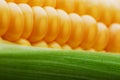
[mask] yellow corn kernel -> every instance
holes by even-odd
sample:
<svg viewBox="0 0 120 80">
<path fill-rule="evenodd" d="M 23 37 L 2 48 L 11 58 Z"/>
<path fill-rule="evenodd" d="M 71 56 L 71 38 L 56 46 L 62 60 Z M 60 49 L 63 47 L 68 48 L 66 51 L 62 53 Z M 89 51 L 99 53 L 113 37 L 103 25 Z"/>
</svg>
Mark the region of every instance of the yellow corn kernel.
<svg viewBox="0 0 120 80">
<path fill-rule="evenodd" d="M 49 42 L 49 47 L 55 49 L 62 49 L 62 47 L 56 42 L 51 42 L 50 44 Z"/>
<path fill-rule="evenodd" d="M 0 38 L 3 34 L 4 35 L 8 28 L 10 19 L 10 16 L 8 4 L 3 0 L 0 0 Z"/>
<path fill-rule="evenodd" d="M 28 3 L 29 0 L 14 0 L 14 2 L 18 4 L 21 3 Z"/>
<path fill-rule="evenodd" d="M 114 12 L 112 8 L 112 5 L 110 4 L 112 4 L 110 0 L 103 0 L 105 1 L 101 0 L 99 1 L 101 12 L 101 20 L 99 21 L 101 21 L 107 25 L 107 26 L 111 25 L 113 18 L 113 14 L 114 16 L 113 12 Z"/>
<path fill-rule="evenodd" d="M 14 0 L 5 0 L 5 1 L 7 1 L 7 2 L 14 2 Z M 2 0 L 1 0 L 2 1 Z M 3 0 L 4 1 L 4 0 Z"/>
<path fill-rule="evenodd" d="M 63 49 L 68 50 L 72 50 L 71 46 L 70 46 L 66 44 L 62 46 Z"/>
<path fill-rule="evenodd" d="M 86 5 L 85 5 L 87 0 L 75 0 L 75 4 L 74 2 L 75 6 L 75 7 L 74 11 L 80 15 L 82 15 L 86 14 L 87 10 L 86 12 Z"/>
<path fill-rule="evenodd" d="M 73 50 L 75 50 L 79 51 L 84 50 L 80 47 L 78 47 Z"/>
<path fill-rule="evenodd" d="M 119 3 L 113 0 L 113 5 L 115 6 L 112 6 L 114 10 L 115 14 L 114 15 L 114 20 L 113 18 L 114 22 L 113 20 L 114 24 L 115 22 L 118 23 L 120 23 L 120 7 Z M 120 0 L 118 0 L 118 1 L 119 1 Z"/>
<path fill-rule="evenodd" d="M 44 4 L 44 0 L 29 0 L 28 3 L 30 6 L 43 6 Z"/>
<path fill-rule="evenodd" d="M 47 33 L 44 39 L 46 42 L 51 42 L 55 40 L 58 35 L 59 28 L 58 23 L 58 16 L 57 12 L 54 8 L 50 7 L 46 7 L 44 8 L 48 16 L 48 31 L 46 30 Z"/>
<path fill-rule="evenodd" d="M 112 24 L 109 29 L 110 35 L 109 43 L 108 44 L 106 50 L 112 52 L 120 52 L 120 24 Z"/>
<path fill-rule="evenodd" d="M 44 41 L 40 41 L 40 42 L 33 43 L 32 45 L 36 47 L 44 48 L 48 48 L 48 44 Z"/>
<path fill-rule="evenodd" d="M 86 3 L 85 7 L 86 6 L 85 10 L 86 8 L 86 13 L 92 16 L 98 21 L 99 21 L 101 17 L 101 12 L 102 14 L 100 7 L 101 9 L 100 5 L 101 6 L 99 3 L 99 0 L 87 0 Z M 87 4 L 88 4 L 88 5 L 87 6 Z"/>
<path fill-rule="evenodd" d="M 23 32 L 22 37 L 23 38 L 27 39 L 31 34 L 33 29 L 33 12 L 30 6 L 26 4 L 19 4 L 19 6 L 23 13 L 24 17 L 24 28 Z"/>
<path fill-rule="evenodd" d="M 84 29 L 85 27 L 84 34 L 83 41 L 81 45 L 81 48 L 85 49 L 89 49 L 93 46 L 95 38 L 96 38 L 97 30 L 97 23 L 94 18 L 90 17 L 92 16 L 84 15 L 86 16 L 82 16 L 82 17 L 84 24 Z"/>
<path fill-rule="evenodd" d="M 34 7 L 32 7 L 34 16 L 34 19 L 33 30 L 31 35 L 28 39 L 29 41 L 33 43 L 36 42 L 41 41 L 45 36 L 47 32 L 48 27 L 48 23 L 47 14 L 43 8 L 36 6 Z"/>
<path fill-rule="evenodd" d="M 71 28 L 72 26 L 71 30 L 72 29 L 70 37 L 67 43 L 73 48 L 74 48 L 78 47 L 81 43 L 83 39 L 84 29 L 84 25 L 81 17 L 78 15 L 74 13 L 73 13 L 69 15 L 71 20 Z"/>
<path fill-rule="evenodd" d="M 69 13 L 73 12 L 74 10 L 74 0 L 68 0 L 70 1 L 66 0 L 56 0 L 56 8 L 58 9 L 62 9 Z"/>
<path fill-rule="evenodd" d="M 90 49 L 86 51 L 90 52 L 95 52 L 95 50 L 93 49 Z"/>
<path fill-rule="evenodd" d="M 108 43 L 109 37 L 109 31 L 105 24 L 101 23 L 98 23 L 98 30 L 96 38 L 94 41 L 94 45 L 93 48 L 98 51 L 100 51 L 104 50 Z"/>
<path fill-rule="evenodd" d="M 15 41 L 19 39 L 20 39 L 21 36 L 23 32 L 24 26 L 24 19 L 23 14 L 20 8 L 14 3 L 10 2 L 11 3 L 8 3 L 10 10 L 10 20 L 11 18 L 10 22 L 9 27 L 7 31 L 3 37 L 4 37 L 4 39 L 11 41 Z"/>
<path fill-rule="evenodd" d="M 14 42 L 14 43 L 25 46 L 31 46 L 30 42 L 28 40 L 22 39 L 20 39 Z"/>
<path fill-rule="evenodd" d="M 44 0 L 44 6 L 47 6 L 56 7 L 56 0 Z"/>
<path fill-rule="evenodd" d="M 58 17 L 59 21 L 58 26 L 60 27 L 58 37 L 57 35 L 56 41 L 60 44 L 62 45 L 66 43 L 69 39 L 71 32 L 71 23 L 70 18 L 68 14 L 62 10 L 57 10 L 58 14 Z"/>
</svg>

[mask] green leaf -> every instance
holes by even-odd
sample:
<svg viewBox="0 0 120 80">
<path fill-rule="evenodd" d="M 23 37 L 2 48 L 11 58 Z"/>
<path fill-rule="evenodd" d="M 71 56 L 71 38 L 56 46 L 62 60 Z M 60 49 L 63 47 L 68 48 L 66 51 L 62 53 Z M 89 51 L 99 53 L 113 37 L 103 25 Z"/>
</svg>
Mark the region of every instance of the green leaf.
<svg viewBox="0 0 120 80">
<path fill-rule="evenodd" d="M 119 80 L 120 78 L 120 55 L 118 54 L 110 53 L 98 52 L 80 51 L 65 50 L 45 49 L 30 47 L 26 47 L 14 45 L 6 45 L 0 44 L 0 80 Z"/>
</svg>

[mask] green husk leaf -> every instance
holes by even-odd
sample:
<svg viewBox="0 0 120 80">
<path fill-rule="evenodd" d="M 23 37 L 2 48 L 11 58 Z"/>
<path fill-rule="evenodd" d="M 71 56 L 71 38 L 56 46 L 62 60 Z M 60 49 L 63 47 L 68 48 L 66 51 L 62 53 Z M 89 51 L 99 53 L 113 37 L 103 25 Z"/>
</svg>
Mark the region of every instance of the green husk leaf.
<svg viewBox="0 0 120 80">
<path fill-rule="evenodd" d="M 118 54 L 109 53 L 99 52 L 79 51 L 66 50 L 44 49 L 37 48 L 31 47 L 26 47 L 14 45 L 8 45 L 0 44 L 0 80 L 119 80 L 120 78 L 120 55 Z"/>
</svg>

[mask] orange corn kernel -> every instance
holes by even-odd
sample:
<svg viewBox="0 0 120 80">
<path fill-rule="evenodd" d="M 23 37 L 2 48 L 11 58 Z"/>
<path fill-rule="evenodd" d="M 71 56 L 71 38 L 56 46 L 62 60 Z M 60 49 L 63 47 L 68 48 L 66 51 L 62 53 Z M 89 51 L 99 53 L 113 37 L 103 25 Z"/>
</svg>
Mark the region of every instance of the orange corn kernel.
<svg viewBox="0 0 120 80">
<path fill-rule="evenodd" d="M 69 13 L 73 12 L 74 10 L 74 0 L 68 0 L 70 1 L 66 0 L 56 0 L 56 8 L 58 9 L 62 9 Z"/>
<path fill-rule="evenodd" d="M 82 15 L 86 14 L 86 7 L 85 3 L 86 5 L 86 0 L 75 0 L 75 4 L 74 2 L 75 6 L 75 7 L 74 11 L 80 15 Z"/>
<path fill-rule="evenodd" d="M 28 3 L 29 0 L 14 0 L 14 2 L 18 4 L 21 3 Z"/>
<path fill-rule="evenodd" d="M 44 6 L 47 6 L 56 7 L 56 0 L 44 0 Z"/>
<path fill-rule="evenodd" d="M 10 2 L 14 2 L 14 0 L 6 0 L 4 1 Z M 0 0 L 3 1 L 5 0 Z"/>
<path fill-rule="evenodd" d="M 102 23 L 98 23 L 98 30 L 96 38 L 94 41 L 94 45 L 93 48 L 98 51 L 101 51 L 105 49 L 108 43 L 109 37 L 109 31 L 106 25 Z"/>
<path fill-rule="evenodd" d="M 21 36 L 23 32 L 24 26 L 24 19 L 23 14 L 20 8 L 14 3 L 10 2 L 11 3 L 8 3 L 10 10 L 10 22 L 9 27 L 7 31 L 3 37 L 4 37 L 4 39 L 11 41 L 15 41 L 19 39 L 20 39 Z"/>
<path fill-rule="evenodd" d="M 101 0 L 99 2 L 100 6 L 99 6 L 101 10 L 101 20 L 99 21 L 101 21 L 107 25 L 107 26 L 111 25 L 113 18 L 113 12 L 114 12 L 112 8 L 112 5 L 110 4 L 112 4 L 110 0 L 103 0 L 105 1 Z"/>
<path fill-rule="evenodd" d="M 32 7 L 33 11 L 34 19 L 33 30 L 31 35 L 28 39 L 29 41 L 33 43 L 36 42 L 41 41 L 45 36 L 47 32 L 48 26 L 47 14 L 43 8 L 36 6 L 37 7 Z"/>
<path fill-rule="evenodd" d="M 59 28 L 59 33 L 56 39 L 57 42 L 62 45 L 66 43 L 69 39 L 71 32 L 71 23 L 70 18 L 68 14 L 62 10 L 57 10 L 58 14 L 58 17 L 59 21 L 58 25 L 60 29 Z"/>
<path fill-rule="evenodd" d="M 95 38 L 96 38 L 97 30 L 97 23 L 94 18 L 90 17 L 92 16 L 84 15 L 86 16 L 82 16 L 82 17 L 84 24 L 84 29 L 85 27 L 84 34 L 83 41 L 81 45 L 80 46 L 84 49 L 89 49 L 93 46 Z"/>
<path fill-rule="evenodd" d="M 26 4 L 19 4 L 19 6 L 23 13 L 24 17 L 24 28 L 22 36 L 22 38 L 25 38 L 26 39 L 31 35 L 33 27 L 33 12 L 30 6 Z"/>
<path fill-rule="evenodd" d="M 44 39 L 46 42 L 51 42 L 55 40 L 58 35 L 59 28 L 58 23 L 58 16 L 57 12 L 54 8 L 50 7 L 46 7 L 44 8 L 48 16 L 48 31 L 46 30 L 47 33 Z"/>
<path fill-rule="evenodd" d="M 44 4 L 44 0 L 29 0 L 28 3 L 30 6 L 43 6 Z"/>
<path fill-rule="evenodd" d="M 106 51 L 115 52 L 120 52 L 120 24 L 112 24 L 109 29 L 110 35 L 109 43 L 108 44 L 106 49 L 108 50 Z"/>
<path fill-rule="evenodd" d="M 73 48 L 74 48 L 78 47 L 81 43 L 83 39 L 84 29 L 84 25 L 81 17 L 78 15 L 74 13 L 73 13 L 69 15 L 71 20 L 71 28 L 72 26 L 71 30 L 72 29 L 70 37 L 67 43 Z"/>
<path fill-rule="evenodd" d="M 99 0 L 87 0 L 86 5 L 86 9 L 85 7 L 86 11 L 86 14 L 88 14 L 95 18 L 98 22 L 99 21 L 101 17 L 101 8 L 100 10 L 101 6 L 100 8 L 101 5 L 99 4 Z"/>
<path fill-rule="evenodd" d="M 9 25 L 10 17 L 9 7 L 7 3 L 3 0 L 0 0 L 0 38 L 3 34 L 4 35 L 7 30 Z"/>
<path fill-rule="evenodd" d="M 114 21 L 112 22 L 116 23 L 114 22 L 119 23 L 120 23 L 120 7 L 119 3 L 113 0 L 113 5 L 115 6 L 112 6 L 114 10 L 115 15 L 114 13 L 114 20 L 113 18 Z M 120 1 L 120 0 L 117 0 L 119 1 Z"/>
</svg>

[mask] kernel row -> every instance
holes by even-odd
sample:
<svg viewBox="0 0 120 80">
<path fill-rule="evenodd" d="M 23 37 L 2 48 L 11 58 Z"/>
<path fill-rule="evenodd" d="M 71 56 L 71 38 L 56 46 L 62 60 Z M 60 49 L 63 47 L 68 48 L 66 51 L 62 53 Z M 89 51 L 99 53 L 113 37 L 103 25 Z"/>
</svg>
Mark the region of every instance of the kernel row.
<svg viewBox="0 0 120 80">
<path fill-rule="evenodd" d="M 108 26 L 109 26 L 113 23 L 120 23 L 120 7 L 119 3 L 120 5 L 120 0 L 68 0 L 70 1 L 66 0 L 7 0 L 5 1 L 10 2 L 12 1 L 18 3 L 26 3 L 30 5 L 31 6 L 40 6 L 42 7 L 47 6 L 51 6 L 57 9 L 62 9 L 69 13 L 76 13 L 80 15 L 90 15 L 96 19 L 98 21 L 102 22 Z"/>
</svg>

